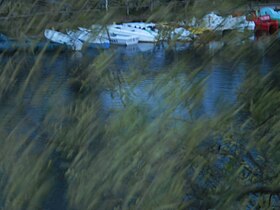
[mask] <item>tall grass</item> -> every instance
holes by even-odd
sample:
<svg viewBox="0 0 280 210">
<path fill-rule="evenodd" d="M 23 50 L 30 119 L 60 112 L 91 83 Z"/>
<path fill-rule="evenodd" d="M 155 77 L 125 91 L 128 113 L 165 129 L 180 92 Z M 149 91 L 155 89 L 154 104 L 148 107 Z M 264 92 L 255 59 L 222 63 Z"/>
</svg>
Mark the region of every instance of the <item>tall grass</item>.
<svg viewBox="0 0 280 210">
<path fill-rule="evenodd" d="M 92 57 L 73 57 L 70 53 L 22 52 L 1 55 L 0 90 L 1 109 L 0 114 L 0 210 L 78 209 L 88 210 L 99 209 L 244 209 L 249 208 L 270 209 L 279 207 L 279 94 L 279 66 L 273 62 L 270 72 L 264 76 L 258 72 L 259 60 L 265 58 L 253 49 L 254 45 L 246 44 L 237 47 L 229 41 L 239 35 L 232 34 L 225 38 L 229 44 L 216 53 L 210 55 L 200 43 L 191 52 L 175 53 L 170 49 L 165 51 L 174 59 L 160 68 L 159 72 L 150 72 L 149 58 L 141 55 L 122 54 L 123 61 L 133 60 L 128 66 L 124 67 L 118 63 L 118 53 L 112 50 L 98 52 Z M 83 1 L 61 2 L 54 8 L 46 7 L 41 10 L 47 14 L 37 12 L 34 2 L 12 1 L 8 3 L 4 1 L 0 14 L 5 14 L 2 24 L 4 32 L 20 40 L 29 35 L 42 36 L 43 29 L 53 26 L 57 28 L 73 28 L 80 25 L 89 25 L 97 22 L 105 24 L 120 18 L 119 10 L 111 9 L 107 12 L 101 10 L 96 13 L 86 12 L 72 12 L 82 7 Z M 207 78 L 204 73 L 214 62 L 216 58 L 232 65 L 232 71 L 245 60 L 245 82 L 240 88 L 236 104 L 229 106 L 216 105 L 222 107 L 214 117 L 198 113 L 203 104 Z M 204 1 L 198 1 L 190 12 L 199 16 L 213 8 L 225 13 L 236 6 L 231 2 L 225 1 L 217 7 Z M 151 103 L 138 99 L 135 90 L 143 80 L 151 78 L 153 82 L 146 90 L 148 96 L 154 96 L 158 101 Z M 155 11 L 149 19 L 163 21 L 172 19 L 176 15 L 169 4 Z M 104 91 L 121 100 L 119 106 L 107 107 L 104 101 Z M 271 56 L 275 55 L 276 42 L 270 41 L 263 54 Z M 184 17 L 190 8 L 186 7 L 178 12 L 178 17 Z M 64 6 L 71 5 L 69 12 Z M 55 9 L 57 13 L 47 13 Z M 23 18 L 27 13 L 32 15 Z"/>
</svg>

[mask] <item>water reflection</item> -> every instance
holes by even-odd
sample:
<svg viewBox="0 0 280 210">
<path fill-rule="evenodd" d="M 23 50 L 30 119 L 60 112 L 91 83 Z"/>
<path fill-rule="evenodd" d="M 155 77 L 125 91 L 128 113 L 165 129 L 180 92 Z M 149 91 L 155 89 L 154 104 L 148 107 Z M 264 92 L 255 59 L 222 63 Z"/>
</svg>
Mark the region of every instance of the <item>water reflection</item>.
<svg viewBox="0 0 280 210">
<path fill-rule="evenodd" d="M 39 129 L 46 123 L 59 122 L 60 111 L 65 109 L 81 99 L 85 95 L 90 94 L 89 101 L 97 101 L 101 104 L 100 115 L 107 117 L 117 111 L 123 111 L 131 104 L 144 107 L 147 115 L 151 118 L 155 118 L 166 112 L 176 120 L 188 120 L 198 117 L 211 117 L 217 114 L 223 109 L 236 103 L 237 93 L 239 87 L 246 78 L 248 71 L 257 66 L 263 75 L 269 72 L 274 64 L 278 62 L 278 58 L 272 56 L 275 49 L 266 48 L 265 56 L 255 43 L 248 43 L 247 49 L 252 50 L 240 57 L 237 63 L 234 59 L 226 59 L 222 53 L 212 55 L 218 46 L 219 50 L 224 50 L 224 43 L 215 43 L 202 49 L 194 49 L 189 45 L 182 45 L 171 48 L 164 45 L 155 46 L 150 44 L 137 45 L 130 48 L 118 47 L 112 48 L 106 51 L 88 50 L 78 54 L 68 53 L 53 54 L 49 53 L 33 55 L 2 56 L 0 61 L 3 66 L 9 65 L 11 70 L 19 69 L 18 74 L 14 76 L 16 83 L 12 85 L 6 97 L 1 97 L 1 110 L 0 115 L 4 120 L 11 112 L 12 120 L 8 119 L 5 127 L 9 134 L 20 121 L 20 128 L 15 131 L 19 136 L 34 128 L 31 138 L 37 135 Z M 56 185 L 50 198 L 46 198 L 46 209 L 67 209 L 61 201 L 65 198 L 67 183 L 63 176 L 64 172 L 60 167 L 59 161 L 63 160 L 64 159 L 57 154 L 55 166 Z M 86 72 L 85 76 L 92 77 L 93 84 L 90 84 L 94 91 L 84 92 L 75 92 L 71 86 L 70 79 Z M 106 74 L 101 74 L 98 69 L 86 67 L 98 65 L 95 59 L 102 54 L 113 56 L 111 62 L 105 70 Z M 42 152 L 50 134 L 42 135 L 38 143 L 37 156 Z M 193 107 L 189 106 L 195 101 L 196 96 L 201 96 L 201 100 Z M 8 73 L 2 68 L 2 75 L 7 73 L 7 78 L 13 75 Z M 192 89 L 197 83 L 202 85 L 200 93 L 200 87 Z M 252 57 L 262 57 L 252 62 Z M 233 48 L 228 50 L 234 51 L 239 47 Z M 82 78 L 81 83 L 88 78 Z"/>
<path fill-rule="evenodd" d="M 189 83 L 189 74 L 193 73 L 189 71 L 182 74 L 176 74 L 171 78 L 167 78 L 174 72 L 173 65 L 184 60 L 187 54 L 191 51 L 189 45 L 185 45 L 185 50 L 174 48 L 171 49 L 165 46 L 155 46 L 152 44 L 142 44 L 126 48 L 124 47 L 118 47 L 110 49 L 114 55 L 113 66 L 109 71 L 114 71 L 115 77 L 115 88 L 101 90 L 99 97 L 102 103 L 104 113 L 108 113 L 112 110 L 117 109 L 124 109 L 126 103 L 141 104 L 149 107 L 152 113 L 160 112 L 160 107 L 165 110 L 168 106 L 167 101 L 168 94 L 174 93 L 179 95 L 181 90 L 187 90 Z M 80 54 L 62 53 L 56 56 L 47 53 L 43 55 L 33 76 L 24 94 L 25 112 L 34 122 L 40 123 L 48 111 L 57 107 L 66 106 L 76 99 L 69 85 L 69 71 L 82 63 L 92 63 L 94 59 L 98 55 L 98 51 L 87 51 Z M 204 88 L 204 94 L 201 106 L 197 112 L 197 116 L 210 115 L 214 115 L 222 108 L 217 104 L 234 104 L 236 100 L 236 96 L 238 88 L 245 78 L 247 68 L 250 64 L 250 57 L 244 57 L 236 64 L 229 63 L 217 56 L 213 58 L 216 62 L 209 62 L 199 75 L 203 79 L 207 78 Z M 264 73 L 268 72 L 271 66 L 270 59 L 264 56 L 258 63 L 262 72 Z M 214 53 L 217 49 L 220 50 L 224 47 L 224 42 L 215 42 L 209 44 L 209 51 L 204 53 Z M 40 55 L 36 55 L 26 57 L 27 65 L 23 68 L 31 70 L 37 59 Z M 173 112 L 188 118 L 188 111 L 184 110 L 183 106 L 179 104 Z M 190 60 L 189 66 L 194 66 L 199 65 L 205 54 L 197 54 L 196 59 Z M 127 82 L 132 71 L 137 71 L 141 76 L 133 82 Z M 3 56 L 1 61 L 2 65 L 6 63 L 11 59 L 7 56 Z M 27 77 L 21 76 L 19 82 L 24 83 Z"/>
<path fill-rule="evenodd" d="M 204 102 L 203 100 L 204 111 L 206 114 L 212 116 L 218 113 L 226 104 L 231 105 L 235 103 L 237 95 L 237 91 L 240 86 L 244 80 L 246 75 L 246 71 L 245 64 L 241 63 L 233 68 L 229 64 L 220 62 L 219 64 L 213 65 L 208 77 L 207 84 L 205 89 Z"/>
</svg>

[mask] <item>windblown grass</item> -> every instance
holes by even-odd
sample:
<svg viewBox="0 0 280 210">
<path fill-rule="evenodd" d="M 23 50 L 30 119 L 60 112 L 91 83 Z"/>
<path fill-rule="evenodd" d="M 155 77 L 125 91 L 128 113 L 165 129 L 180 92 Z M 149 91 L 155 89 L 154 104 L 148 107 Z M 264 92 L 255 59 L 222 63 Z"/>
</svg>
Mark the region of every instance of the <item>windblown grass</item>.
<svg viewBox="0 0 280 210">
<path fill-rule="evenodd" d="M 116 63 L 118 54 L 114 50 L 99 52 L 93 57 L 80 59 L 73 57 L 71 63 L 62 61 L 71 57 L 60 53 L 49 54 L 44 52 L 36 54 L 21 52 L 1 56 L 0 89 L 1 110 L 0 133 L 0 210 L 77 209 L 89 210 L 96 209 L 241 209 L 254 207 L 268 209 L 279 204 L 279 71 L 277 63 L 265 77 L 257 72 L 259 63 L 247 60 L 264 57 L 252 49 L 253 45 L 234 46 L 227 41 L 240 35 L 232 34 L 222 38 L 229 43 L 217 53 L 209 54 L 202 45 L 183 54 L 173 53 L 172 49 L 166 51 L 173 58 L 171 63 L 166 62 L 159 72 L 151 72 L 148 58 L 141 55 L 121 55 L 124 61 L 133 59 L 129 66 L 121 68 Z M 111 22 L 119 17 L 118 10 L 100 11 L 96 13 L 81 13 L 49 14 L 30 17 L 13 19 L 13 15 L 23 15 L 30 10 L 29 4 L 14 2 L 2 8 L 0 13 L 12 18 L 3 21 L 4 30 L 15 37 L 23 37 L 27 34 L 41 34 L 44 28 L 54 25 L 63 29 L 83 25 L 89 25 L 97 21 L 104 24 Z M 199 114 L 199 109 L 202 105 L 207 77 L 201 73 L 216 59 L 221 59 L 232 64 L 232 71 L 241 62 L 247 59 L 245 81 L 239 90 L 240 94 L 235 105 L 221 109 L 219 113 L 212 117 Z M 153 107 L 148 103 L 137 103 L 134 89 L 145 79 L 153 76 L 153 82 L 146 91 L 148 96 L 156 96 L 158 100 Z M 154 13 L 150 20 L 171 20 L 174 16 L 172 4 Z M 121 106 L 106 108 L 102 96 L 105 91 L 121 99 Z M 233 6 L 231 2 L 218 5 L 226 11 Z M 202 14 L 206 11 L 198 1 L 197 12 Z M 266 53 L 275 54 L 275 50 L 268 45 Z M 80 0 L 78 5 L 73 4 L 73 9 L 83 7 Z M 58 71 L 59 65 L 68 72 Z M 184 12 L 180 11 L 177 16 L 184 17 Z M 56 77 L 67 77 L 57 82 Z M 176 114 L 179 109 L 184 115 Z M 60 63 L 69 63 L 68 67 Z"/>
</svg>

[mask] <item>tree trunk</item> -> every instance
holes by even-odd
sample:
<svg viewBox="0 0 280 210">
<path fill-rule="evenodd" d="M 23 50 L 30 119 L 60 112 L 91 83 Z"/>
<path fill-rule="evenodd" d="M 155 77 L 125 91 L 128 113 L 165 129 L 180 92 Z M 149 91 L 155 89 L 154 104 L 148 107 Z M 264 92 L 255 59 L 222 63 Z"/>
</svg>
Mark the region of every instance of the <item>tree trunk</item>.
<svg viewBox="0 0 280 210">
<path fill-rule="evenodd" d="M 105 8 L 107 12 L 108 10 L 108 0 L 105 0 Z"/>
<path fill-rule="evenodd" d="M 150 0 L 150 10 L 152 13 L 153 9 L 153 4 L 154 4 L 153 0 Z"/>
<path fill-rule="evenodd" d="M 126 13 L 128 16 L 130 12 L 129 7 L 129 0 L 126 0 Z"/>
</svg>

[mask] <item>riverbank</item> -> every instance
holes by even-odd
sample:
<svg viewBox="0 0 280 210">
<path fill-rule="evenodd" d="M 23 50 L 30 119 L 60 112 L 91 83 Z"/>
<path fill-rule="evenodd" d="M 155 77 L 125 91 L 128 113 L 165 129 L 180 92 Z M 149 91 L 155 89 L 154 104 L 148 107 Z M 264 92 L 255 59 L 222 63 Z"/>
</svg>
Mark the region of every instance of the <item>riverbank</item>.
<svg viewBox="0 0 280 210">
<path fill-rule="evenodd" d="M 155 5 L 151 8 L 144 4 L 133 6 L 129 5 L 129 12 L 125 5 L 118 6 L 118 5 L 109 4 L 107 12 L 104 6 L 91 4 L 87 1 L 83 1 L 75 3 L 59 3 L 57 1 L 36 1 L 37 3 L 24 3 L 20 1 L 14 1 L 19 3 L 2 4 L 0 10 L 1 32 L 6 34 L 10 37 L 18 38 L 23 35 L 34 36 L 42 36 L 42 32 L 44 29 L 52 27 L 62 31 L 69 28 L 76 28 L 79 26 L 89 27 L 93 24 L 97 24 L 106 25 L 114 23 L 132 22 L 137 21 L 162 23 L 165 22 L 173 23 L 180 22 L 187 22 L 193 18 L 193 17 L 200 18 L 212 11 L 218 11 L 220 15 L 227 15 L 231 14 L 236 15 L 245 15 L 248 11 L 248 7 L 245 5 L 239 5 L 233 4 L 227 5 L 222 3 L 219 5 L 207 5 L 196 3 L 192 6 L 181 3 L 174 3 L 162 4 L 157 6 Z M 57 2 L 57 3 L 47 3 L 49 2 Z"/>
</svg>

